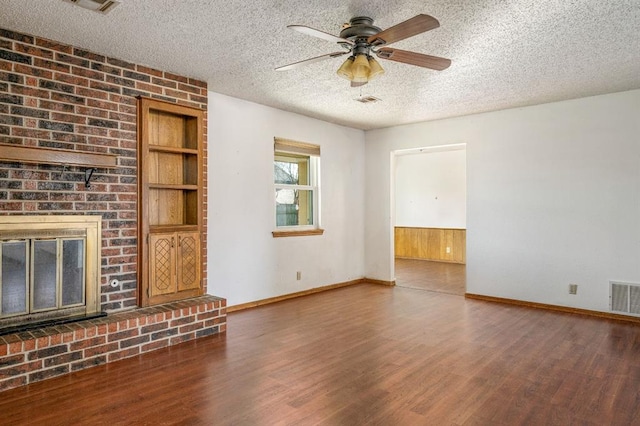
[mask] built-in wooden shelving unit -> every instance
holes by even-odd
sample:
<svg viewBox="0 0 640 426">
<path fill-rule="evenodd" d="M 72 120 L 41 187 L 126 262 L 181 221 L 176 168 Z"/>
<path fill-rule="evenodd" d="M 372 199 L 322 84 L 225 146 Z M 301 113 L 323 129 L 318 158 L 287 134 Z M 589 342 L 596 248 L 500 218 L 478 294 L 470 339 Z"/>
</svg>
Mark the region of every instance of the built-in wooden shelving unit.
<svg viewBox="0 0 640 426">
<path fill-rule="evenodd" d="M 138 108 L 138 129 L 139 147 L 138 151 L 139 219 L 139 302 L 141 306 L 146 306 L 194 297 L 203 294 L 202 232 L 203 226 L 203 110 L 146 98 L 140 98 Z"/>
</svg>

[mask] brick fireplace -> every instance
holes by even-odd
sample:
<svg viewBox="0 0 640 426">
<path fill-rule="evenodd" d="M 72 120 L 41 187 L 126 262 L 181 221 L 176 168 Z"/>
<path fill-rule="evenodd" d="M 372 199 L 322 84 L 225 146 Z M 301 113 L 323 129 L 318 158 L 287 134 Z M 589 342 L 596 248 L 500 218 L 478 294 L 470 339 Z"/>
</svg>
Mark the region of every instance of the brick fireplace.
<svg viewBox="0 0 640 426">
<path fill-rule="evenodd" d="M 205 82 L 136 64 L 31 35 L 0 29 L 0 214 L 10 216 L 40 215 L 81 216 L 98 216 L 101 224 L 100 264 L 98 274 L 99 311 L 108 313 L 107 317 L 90 319 L 70 324 L 52 326 L 0 336 L 0 390 L 6 389 L 214 333 L 225 331 L 225 300 L 209 296 L 143 309 L 138 308 L 137 243 L 137 97 L 142 96 L 204 109 L 204 218 L 207 209 L 206 164 L 207 86 Z M 6 146 L 114 156 L 115 166 L 91 168 L 70 164 L 1 159 Z M 203 285 L 206 294 L 206 219 L 202 235 L 202 258 L 205 263 Z"/>
</svg>

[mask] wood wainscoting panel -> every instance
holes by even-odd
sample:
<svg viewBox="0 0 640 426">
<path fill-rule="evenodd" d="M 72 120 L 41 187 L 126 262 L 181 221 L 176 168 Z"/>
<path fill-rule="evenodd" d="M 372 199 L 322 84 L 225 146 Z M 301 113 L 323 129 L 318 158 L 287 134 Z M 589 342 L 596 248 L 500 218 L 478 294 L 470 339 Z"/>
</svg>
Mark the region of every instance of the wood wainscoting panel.
<svg viewBox="0 0 640 426">
<path fill-rule="evenodd" d="M 395 256 L 399 258 L 419 259 L 448 262 L 466 264 L 466 229 L 438 228 L 395 227 Z"/>
</svg>

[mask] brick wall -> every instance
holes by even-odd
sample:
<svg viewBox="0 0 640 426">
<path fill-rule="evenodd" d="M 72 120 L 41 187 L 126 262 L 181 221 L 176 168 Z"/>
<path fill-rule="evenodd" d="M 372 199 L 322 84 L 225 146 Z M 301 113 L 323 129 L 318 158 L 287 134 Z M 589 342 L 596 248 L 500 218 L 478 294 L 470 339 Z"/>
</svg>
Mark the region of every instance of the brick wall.
<svg viewBox="0 0 640 426">
<path fill-rule="evenodd" d="M 84 186 L 84 168 L 42 164 L 36 165 L 0 161 L 0 214 L 97 214 L 102 216 L 102 309 L 112 312 L 137 306 L 137 280 L 136 271 L 137 237 L 136 97 L 140 95 L 207 109 L 207 86 L 205 82 L 127 62 L 46 39 L 0 29 L 0 142 L 28 146 L 70 149 L 79 151 L 117 154 L 117 169 L 96 169 L 90 188 Z M 203 238 L 203 257 L 206 265 L 206 222 L 205 218 Z M 107 283 L 112 279 L 120 280 L 118 288 L 111 288 Z M 206 187 L 206 116 L 205 112 L 205 183 Z M 205 187 L 205 212 L 206 219 L 207 191 Z M 206 266 L 203 278 L 206 292 Z"/>
</svg>

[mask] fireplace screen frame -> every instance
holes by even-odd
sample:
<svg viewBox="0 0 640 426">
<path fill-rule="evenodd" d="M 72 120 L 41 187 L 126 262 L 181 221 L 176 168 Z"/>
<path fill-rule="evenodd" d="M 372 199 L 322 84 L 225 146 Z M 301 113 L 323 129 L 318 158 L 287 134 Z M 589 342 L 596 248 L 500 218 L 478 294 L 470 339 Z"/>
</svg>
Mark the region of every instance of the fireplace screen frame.
<svg viewBox="0 0 640 426">
<path fill-rule="evenodd" d="M 100 313 L 101 255 L 101 216 L 93 215 L 80 216 L 76 215 L 37 215 L 31 216 L 17 215 L 15 216 L 0 216 L 0 242 L 11 242 L 27 240 L 36 241 L 56 240 L 58 245 L 63 245 L 58 241 L 82 239 L 84 246 L 84 287 L 83 292 L 84 304 L 45 310 L 40 312 L 28 312 L 24 314 L 0 314 L 0 329 L 45 321 L 88 316 Z M 32 270 L 27 275 L 32 275 Z"/>
</svg>

